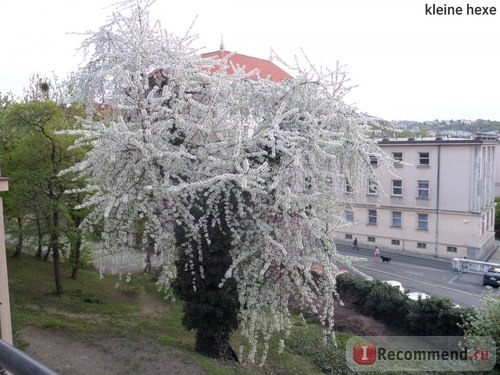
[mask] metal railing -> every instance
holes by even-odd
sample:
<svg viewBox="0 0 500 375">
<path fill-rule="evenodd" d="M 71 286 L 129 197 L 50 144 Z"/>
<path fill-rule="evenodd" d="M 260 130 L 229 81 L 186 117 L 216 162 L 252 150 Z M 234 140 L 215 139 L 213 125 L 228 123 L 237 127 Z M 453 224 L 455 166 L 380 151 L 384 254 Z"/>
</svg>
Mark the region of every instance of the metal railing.
<svg viewBox="0 0 500 375">
<path fill-rule="evenodd" d="M 14 375 L 56 375 L 58 374 L 41 364 L 23 352 L 17 349 L 6 342 L 0 339 L 0 375 L 4 375 L 6 371 Z"/>
<path fill-rule="evenodd" d="M 471 260 L 459 258 L 454 258 L 452 261 L 452 267 L 454 272 L 472 273 L 479 274 L 483 274 L 488 271 L 489 267 L 500 267 L 500 264 Z"/>
</svg>

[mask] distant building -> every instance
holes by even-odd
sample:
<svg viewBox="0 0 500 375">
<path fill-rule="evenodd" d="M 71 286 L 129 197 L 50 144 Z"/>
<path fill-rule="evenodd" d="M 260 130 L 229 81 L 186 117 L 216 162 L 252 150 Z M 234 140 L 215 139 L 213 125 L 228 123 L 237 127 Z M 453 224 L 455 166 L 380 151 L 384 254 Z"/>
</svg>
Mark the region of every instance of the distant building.
<svg viewBox="0 0 500 375">
<path fill-rule="evenodd" d="M 500 150 L 497 150 L 499 151 L 495 153 L 496 172 L 495 181 L 495 197 L 500 197 Z"/>
<path fill-rule="evenodd" d="M 395 160 L 394 165 L 397 177 L 381 170 L 374 156 L 371 160 L 371 164 L 380 181 L 381 187 L 366 181 L 364 193 L 352 198 L 352 190 L 346 182 L 345 200 L 354 202 L 353 209 L 346 212 L 346 220 L 351 223 L 337 230 L 336 240 L 351 241 L 356 237 L 359 244 L 377 246 L 397 252 L 417 253 L 446 258 L 463 257 L 470 259 L 482 260 L 494 248 L 495 202 L 495 162 L 496 157 L 495 149 L 498 143 L 495 139 L 480 137 L 473 139 L 442 139 L 438 137 L 434 139 L 383 140 L 378 143 L 381 149 Z"/>
<path fill-rule="evenodd" d="M 289 80 L 294 78 L 281 68 L 269 60 L 262 59 L 224 50 L 223 44 L 220 49 L 219 51 L 215 51 L 202 54 L 201 57 L 205 58 L 222 59 L 228 57 L 231 64 L 236 68 L 242 68 L 247 73 L 254 72 L 256 73 L 254 79 L 269 79 L 275 82 L 280 82 L 284 80 Z M 228 74 L 232 74 L 234 70 L 231 66 L 228 69 Z M 214 71 L 220 68 L 215 67 Z"/>
</svg>

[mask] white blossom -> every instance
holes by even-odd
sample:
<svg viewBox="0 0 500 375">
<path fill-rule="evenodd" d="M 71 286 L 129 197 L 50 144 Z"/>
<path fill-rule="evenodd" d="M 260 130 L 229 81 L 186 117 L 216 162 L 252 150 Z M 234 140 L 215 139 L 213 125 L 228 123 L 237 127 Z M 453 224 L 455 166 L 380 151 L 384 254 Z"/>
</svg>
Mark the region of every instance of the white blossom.
<svg viewBox="0 0 500 375">
<path fill-rule="evenodd" d="M 254 359 L 260 338 L 266 342 L 261 359 L 265 360 L 270 336 L 277 333 L 286 336 L 291 329 L 289 305 L 292 299 L 316 311 L 322 322 L 332 332 L 336 294 L 335 279 L 339 260 L 349 264 L 351 259 L 338 255 L 332 237 L 337 226 L 345 224 L 344 211 L 347 206 L 341 185 L 347 177 L 355 191 L 360 191 L 371 172 L 368 155 L 382 155 L 375 142 L 368 139 L 365 121 L 341 100 L 348 90 L 340 67 L 324 74 L 316 69 L 298 70 L 296 79 L 280 82 L 252 79 L 240 68 L 234 66 L 235 74 L 228 75 L 225 68 L 229 60 L 218 61 L 203 59 L 190 47 L 193 37 L 176 38 L 157 25 L 151 25 L 147 14 L 148 2 L 124 2 L 132 6 L 115 14 L 105 26 L 88 36 L 82 47 L 89 51 L 89 61 L 75 76 L 75 99 L 86 103 L 90 115 L 81 120 L 82 126 L 76 146 L 89 148 L 86 159 L 70 169 L 86 177 L 91 195 L 82 206 L 93 208 L 86 220 L 86 226 L 101 224 L 104 235 L 100 250 L 126 260 L 129 253 L 134 251 L 134 230 L 140 221 L 144 224 L 144 235 L 153 240 L 155 252 L 160 254 L 163 270 L 158 282 L 166 290 L 176 275 L 175 262 L 179 256 L 173 235 L 173 225 L 187 225 L 194 241 L 202 241 L 198 233 L 206 233 L 207 218 L 224 202 L 226 219 L 233 237 L 232 263 L 220 285 L 231 277 L 236 280 L 239 297 L 241 328 L 250 345 L 249 358 Z M 201 192 L 207 197 L 207 206 L 202 219 L 197 221 L 191 216 L 192 198 Z M 323 264 L 324 273 L 318 281 L 314 281 L 309 269 L 313 260 Z M 204 255 L 186 245 L 179 250 L 202 259 Z M 233 193 L 237 203 L 236 213 L 230 207 L 229 192 Z M 203 270 L 195 269 L 191 262 L 191 272 L 203 278 Z M 96 113 L 102 104 L 111 109 L 106 113 Z M 212 72 L 214 64 L 222 65 L 222 69 Z M 279 340 L 281 351 L 285 341 Z"/>
</svg>

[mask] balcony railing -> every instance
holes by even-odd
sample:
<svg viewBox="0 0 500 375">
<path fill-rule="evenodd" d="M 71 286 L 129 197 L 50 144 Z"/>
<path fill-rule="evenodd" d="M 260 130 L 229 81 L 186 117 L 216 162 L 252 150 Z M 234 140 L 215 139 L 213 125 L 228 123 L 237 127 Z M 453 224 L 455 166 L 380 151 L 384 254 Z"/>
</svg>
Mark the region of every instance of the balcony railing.
<svg viewBox="0 0 500 375">
<path fill-rule="evenodd" d="M 36 361 L 23 352 L 17 349 L 6 342 L 0 339 L 0 375 L 6 374 L 5 370 L 14 375 L 56 375 L 58 374 Z"/>
</svg>

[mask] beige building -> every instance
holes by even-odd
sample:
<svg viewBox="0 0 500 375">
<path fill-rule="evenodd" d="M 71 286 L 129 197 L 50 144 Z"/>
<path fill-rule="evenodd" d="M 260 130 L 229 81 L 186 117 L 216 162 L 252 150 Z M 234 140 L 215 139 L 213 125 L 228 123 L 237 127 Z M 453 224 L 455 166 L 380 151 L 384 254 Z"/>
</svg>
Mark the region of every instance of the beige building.
<svg viewBox="0 0 500 375">
<path fill-rule="evenodd" d="M 5 242 L 4 230 L 3 209 L 2 199 L 0 197 L 0 339 L 12 344 L 12 330 L 11 325 L 10 304 L 8 282 Z M 0 192 L 8 191 L 8 179 L 0 177 Z"/>
<path fill-rule="evenodd" d="M 500 197 L 500 149 L 498 149 L 498 150 L 495 154 L 495 166 L 496 170 L 495 185 L 495 197 Z"/>
<path fill-rule="evenodd" d="M 379 142 L 381 149 L 395 160 L 394 164 L 396 175 L 392 175 L 380 167 L 376 157 L 372 157 L 371 162 L 374 171 L 380 182 L 380 187 L 368 181 L 364 181 L 364 191 L 353 198 L 348 181 L 345 185 L 345 200 L 354 202 L 353 209 L 346 210 L 346 220 L 350 223 L 336 232 L 336 240 L 352 242 L 356 237 L 360 246 L 378 246 L 383 250 L 417 253 L 446 258 L 465 257 L 469 259 L 481 260 L 494 248 L 495 198 L 495 152 L 496 140 L 478 138 L 465 140 L 436 138 L 431 140 L 423 139 L 393 140 L 385 139 Z"/>
</svg>

